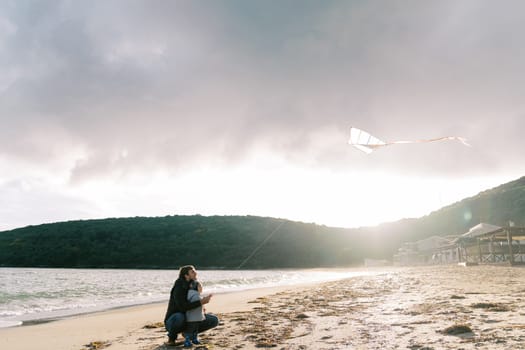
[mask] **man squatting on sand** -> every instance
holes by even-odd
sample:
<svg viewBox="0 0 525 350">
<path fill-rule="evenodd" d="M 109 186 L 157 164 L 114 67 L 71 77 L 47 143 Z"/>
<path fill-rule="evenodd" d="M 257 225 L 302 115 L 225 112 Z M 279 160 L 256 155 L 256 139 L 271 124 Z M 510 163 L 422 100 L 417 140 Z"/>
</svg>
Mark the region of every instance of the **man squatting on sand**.
<svg viewBox="0 0 525 350">
<path fill-rule="evenodd" d="M 168 330 L 169 343 L 174 343 L 178 334 L 186 330 L 186 321 L 185 312 L 197 308 L 201 307 L 209 302 L 212 295 L 206 296 L 199 300 L 192 301 L 188 301 L 188 293 L 191 282 L 197 280 L 197 272 L 192 265 L 187 265 L 180 268 L 179 272 L 179 276 L 170 292 L 170 298 L 164 322 L 167 332 Z M 205 314 L 205 319 L 197 323 L 198 331 L 200 333 L 217 326 L 219 322 L 218 317 L 212 314 Z"/>
</svg>

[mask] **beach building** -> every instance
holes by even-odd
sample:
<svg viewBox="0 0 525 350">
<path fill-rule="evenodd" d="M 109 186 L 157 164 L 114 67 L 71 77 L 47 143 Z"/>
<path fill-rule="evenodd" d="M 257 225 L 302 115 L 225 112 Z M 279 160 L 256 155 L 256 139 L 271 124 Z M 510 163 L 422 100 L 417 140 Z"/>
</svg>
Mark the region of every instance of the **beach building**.
<svg viewBox="0 0 525 350">
<path fill-rule="evenodd" d="M 525 241 L 525 227 L 502 227 L 486 223 L 481 223 L 472 227 L 465 233 L 458 236 L 432 236 L 419 241 L 403 243 L 393 258 L 395 265 L 414 265 L 447 264 L 459 263 L 464 265 L 485 264 L 508 264 L 512 265 L 525 264 Z"/>
<path fill-rule="evenodd" d="M 407 242 L 403 244 L 393 258 L 394 264 L 403 266 L 410 265 L 447 264 L 459 262 L 457 246 L 454 242 L 457 236 L 433 236 L 414 242 Z"/>
<path fill-rule="evenodd" d="M 496 264 L 501 263 L 514 265 L 519 264 L 525 264 L 525 243 L 521 243 L 525 238 L 525 227 L 516 227 L 512 226 L 504 227 L 497 226 L 485 223 L 481 223 L 471 228 L 472 229 L 458 237 L 455 243 L 457 244 L 459 256 L 459 262 L 465 264 Z"/>
</svg>

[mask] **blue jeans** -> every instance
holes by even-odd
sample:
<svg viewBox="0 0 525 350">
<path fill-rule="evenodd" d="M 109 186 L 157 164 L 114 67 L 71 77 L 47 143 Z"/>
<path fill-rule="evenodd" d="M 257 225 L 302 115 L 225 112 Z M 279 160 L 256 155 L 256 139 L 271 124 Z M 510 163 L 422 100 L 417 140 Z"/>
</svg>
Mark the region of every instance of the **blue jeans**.
<svg viewBox="0 0 525 350">
<path fill-rule="evenodd" d="M 184 313 L 177 312 L 173 314 L 166 320 L 165 325 L 169 337 L 172 341 L 177 338 L 177 334 L 183 332 L 186 327 L 186 322 Z M 198 327 L 198 332 L 201 333 L 205 331 L 213 328 L 218 325 L 219 321 L 218 317 L 212 314 L 205 314 L 205 320 L 199 322 Z"/>
</svg>

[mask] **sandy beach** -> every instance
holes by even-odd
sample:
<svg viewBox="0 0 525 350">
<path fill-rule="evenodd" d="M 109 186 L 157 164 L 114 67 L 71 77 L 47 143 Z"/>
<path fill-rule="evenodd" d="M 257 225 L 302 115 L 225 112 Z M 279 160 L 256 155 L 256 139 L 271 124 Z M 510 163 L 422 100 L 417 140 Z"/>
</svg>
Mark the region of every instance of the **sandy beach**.
<svg viewBox="0 0 525 350">
<path fill-rule="evenodd" d="M 200 336 L 203 344 L 193 349 L 256 349 L 265 348 L 288 349 L 415 349 L 421 350 L 440 349 L 525 349 L 525 268 L 500 266 L 441 266 L 433 267 L 399 268 L 384 274 L 359 277 L 314 285 L 259 289 L 242 292 L 216 295 L 207 308 L 221 318 L 220 326 Z M 85 315 L 42 324 L 4 329 L 0 329 L 0 348 L 12 350 L 66 350 L 106 349 L 113 350 L 166 350 L 182 348 L 182 344 L 167 346 L 165 329 L 161 323 L 165 310 L 166 304 L 154 304 Z"/>
</svg>

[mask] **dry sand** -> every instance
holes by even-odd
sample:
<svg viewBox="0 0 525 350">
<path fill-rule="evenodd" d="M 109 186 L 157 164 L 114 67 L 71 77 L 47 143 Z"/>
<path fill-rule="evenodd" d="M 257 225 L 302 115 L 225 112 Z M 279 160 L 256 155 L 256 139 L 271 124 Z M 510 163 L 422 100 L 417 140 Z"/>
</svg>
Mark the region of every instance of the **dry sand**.
<svg viewBox="0 0 525 350">
<path fill-rule="evenodd" d="M 455 266 L 400 268 L 384 274 L 359 277 L 316 285 L 254 290 L 246 292 L 217 295 L 207 308 L 220 316 L 220 326 L 200 336 L 204 345 L 193 349 L 258 349 L 267 347 L 278 349 L 403 349 L 421 350 L 440 349 L 525 349 L 525 267 L 485 266 L 460 267 Z M 0 330 L 0 349 L 83 350 L 87 349 L 130 350 L 173 350 L 182 348 L 181 344 L 174 346 L 166 346 L 166 333 L 160 322 L 164 316 L 165 305 L 150 305 L 95 314 L 38 325 Z"/>
</svg>

